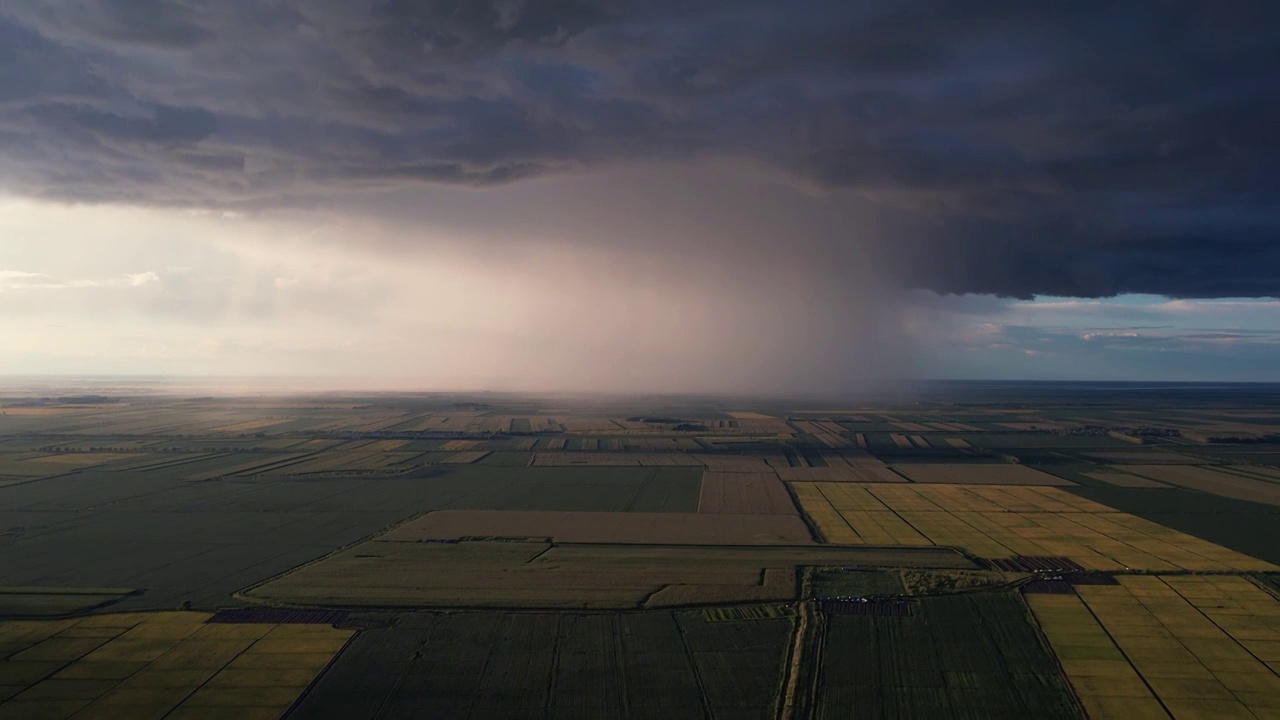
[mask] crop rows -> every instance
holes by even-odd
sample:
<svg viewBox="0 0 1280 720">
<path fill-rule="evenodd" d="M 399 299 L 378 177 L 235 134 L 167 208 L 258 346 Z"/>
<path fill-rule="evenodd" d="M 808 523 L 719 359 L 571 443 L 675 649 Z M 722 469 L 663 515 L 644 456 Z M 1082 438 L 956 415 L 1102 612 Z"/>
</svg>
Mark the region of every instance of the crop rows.
<svg viewBox="0 0 1280 720">
<path fill-rule="evenodd" d="M 999 487 L 946 485 L 856 485 L 828 483 L 792 483 L 792 487 L 806 515 L 810 517 L 827 542 L 846 544 L 930 544 L 961 547 L 980 557 L 999 558 L 1018 556 L 1064 556 L 1090 570 L 1111 571 L 1128 569 L 1218 571 L 1272 570 L 1275 565 L 1054 488 L 1009 486 Z"/>
<path fill-rule="evenodd" d="M 1094 717 L 1270 717 L 1280 705 L 1280 601 L 1242 577 L 1225 576 L 1121 576 L 1117 585 L 1080 585 L 1070 594 L 1027 595 L 1028 601 L 1083 703 Z"/>
<path fill-rule="evenodd" d="M 1052 658 L 1039 639 L 1015 593 L 924 597 L 911 615 L 841 615 L 829 617 L 818 679 L 816 716 L 820 718 L 872 717 L 883 718 L 1077 718 L 1079 711 Z"/>
</svg>

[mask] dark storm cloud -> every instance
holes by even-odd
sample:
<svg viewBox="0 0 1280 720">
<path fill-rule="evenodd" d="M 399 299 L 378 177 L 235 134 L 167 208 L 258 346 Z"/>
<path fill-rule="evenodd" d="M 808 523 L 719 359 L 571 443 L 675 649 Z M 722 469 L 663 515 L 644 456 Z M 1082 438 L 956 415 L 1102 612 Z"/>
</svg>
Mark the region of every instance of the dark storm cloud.
<svg viewBox="0 0 1280 720">
<path fill-rule="evenodd" d="M 481 186 L 637 160 L 745 159 L 791 174 L 878 221 L 879 235 L 849 240 L 872 244 L 903 282 L 944 292 L 1102 296 L 1128 291 L 1199 297 L 1280 295 L 1279 192 L 1280 8 L 1264 2 L 963 2 L 956 0 L 773 2 L 522 0 L 354 3 L 344 0 L 194 2 L 146 0 L 9 1 L 0 8 L 0 179 L 11 191 L 59 199 L 267 208 L 353 189 L 429 182 Z"/>
</svg>

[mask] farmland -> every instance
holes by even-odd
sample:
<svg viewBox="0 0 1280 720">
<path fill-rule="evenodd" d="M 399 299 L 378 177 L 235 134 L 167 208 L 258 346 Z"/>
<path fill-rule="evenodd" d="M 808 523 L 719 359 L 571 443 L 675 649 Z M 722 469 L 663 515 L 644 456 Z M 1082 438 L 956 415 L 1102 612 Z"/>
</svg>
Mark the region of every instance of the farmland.
<svg viewBox="0 0 1280 720">
<path fill-rule="evenodd" d="M 1280 679 L 1276 673 L 1280 651 L 1280 608 L 1274 596 L 1244 578 L 1227 576 L 1123 576 L 1111 585 L 1076 585 L 1064 593 L 1027 595 L 1029 604 L 1086 708 L 1097 716 L 1128 714 L 1138 717 L 1192 716 L 1223 717 L 1272 716 L 1280 705 Z"/>
<path fill-rule="evenodd" d="M 1024 617 L 1025 609 L 1013 592 L 933 597 L 916 601 L 905 616 L 839 614 L 826 617 L 821 664 L 816 677 L 816 718 L 843 718 L 851 707 L 864 708 L 868 716 L 914 718 L 1007 717 L 1078 718 L 1075 700 L 1066 682 L 1059 678 L 1054 660 Z"/>
<path fill-rule="evenodd" d="M 948 548 L 868 548 L 778 544 L 730 546 L 550 542 L 534 538 L 425 542 L 393 533 L 384 538 L 367 542 L 286 574 L 248 591 L 249 598 L 262 601 L 316 606 L 421 607 L 633 608 L 794 600 L 798 594 L 797 567 L 817 565 L 972 568 L 972 562 Z"/>
<path fill-rule="evenodd" d="M 785 487 L 775 473 L 708 472 L 703 475 L 698 513 L 741 514 L 794 514 L 794 507 Z"/>
<path fill-rule="evenodd" d="M 894 485 L 854 487 L 842 484 L 813 483 L 796 487 L 800 501 L 826 540 L 839 544 L 956 546 L 984 559 L 1035 556 L 1065 557 L 1086 570 L 1119 570 L 1263 571 L 1278 569 L 1274 565 L 1054 488 L 1020 487 Z"/>
<path fill-rule="evenodd" d="M 281 624 L 268 622 L 225 624 L 209 613 L 164 612 L 103 615 L 93 617 L 0 624 L 0 674 L 7 691 L 0 712 L 6 717 L 75 718 L 160 717 L 280 717 L 351 638 L 354 632 L 325 625 Z"/>
<path fill-rule="evenodd" d="M 416 614 L 393 629 L 364 631 L 290 717 L 306 720 L 380 716 L 388 718 L 542 716 L 596 718 L 772 718 L 791 624 L 786 619 L 709 623 L 699 613 L 662 611 L 630 614 L 523 614 L 495 613 Z M 398 659 L 413 656 L 407 664 Z"/>
<path fill-rule="evenodd" d="M 1243 500 L 1280 506 L 1280 483 L 1272 481 L 1247 476 L 1248 469 L 1238 473 L 1230 465 L 1220 470 L 1201 466 L 1189 467 L 1177 465 L 1128 465 L 1123 468 L 1125 472 L 1166 484 Z"/>
<path fill-rule="evenodd" d="M 19 390 L 0 398 L 0 717 L 142 717 L 612 717 L 626 718 L 1011 717 L 1269 717 L 1279 686 L 1280 446 L 1256 439 L 1280 430 L 1280 393 L 1254 388 L 1247 400 L 1189 391 L 1095 393 L 1084 403 L 1068 390 L 951 387 L 944 396 L 835 402 L 682 398 L 545 398 L 503 394 L 256 397 L 102 393 L 84 404 Z M 1248 445 L 1210 441 L 1226 430 L 1252 438 Z"/>
</svg>

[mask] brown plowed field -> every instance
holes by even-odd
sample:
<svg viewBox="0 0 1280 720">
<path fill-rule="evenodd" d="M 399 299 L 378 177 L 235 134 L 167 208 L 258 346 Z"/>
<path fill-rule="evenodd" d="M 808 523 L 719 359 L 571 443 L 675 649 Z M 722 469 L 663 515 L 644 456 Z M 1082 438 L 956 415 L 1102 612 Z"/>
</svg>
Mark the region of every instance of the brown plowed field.
<svg viewBox="0 0 1280 720">
<path fill-rule="evenodd" d="M 698 513 L 762 515 L 794 514 L 796 510 L 786 489 L 775 473 L 731 472 L 706 472 L 703 477 Z"/>
</svg>

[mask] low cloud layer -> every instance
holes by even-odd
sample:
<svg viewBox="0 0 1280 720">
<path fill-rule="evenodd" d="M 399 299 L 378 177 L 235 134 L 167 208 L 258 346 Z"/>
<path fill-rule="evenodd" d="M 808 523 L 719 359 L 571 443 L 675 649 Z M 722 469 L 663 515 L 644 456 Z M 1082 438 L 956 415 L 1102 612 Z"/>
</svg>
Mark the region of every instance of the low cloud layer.
<svg viewBox="0 0 1280 720">
<path fill-rule="evenodd" d="M 1180 297 L 1280 296 L 1279 145 L 1280 6 L 1261 2 L 974 3 L 951 0 L 777 2 L 453 1 L 355 3 L 344 0 L 173 2 L 154 0 L 10 0 L 0 7 L 0 181 L 8 192 L 59 200 L 266 211 L 344 198 L 427 191 L 439 186 L 491 189 L 645 163 L 737 162 L 789 178 L 835 210 L 859 217 L 857 232 L 829 226 L 804 257 L 818 271 L 840 276 L 843 244 L 863 248 L 901 284 L 946 293 L 1097 296 L 1138 291 Z M 741 251 L 732 232 L 716 240 L 726 254 Z M 556 212 L 579 211 L 568 196 Z"/>
<path fill-rule="evenodd" d="M 771 261 L 716 258 L 710 245 L 670 254 L 652 252 L 658 241 L 630 251 L 618 243 L 598 249 L 531 237 L 499 247 L 472 236 L 327 215 L 318 223 L 312 213 L 298 220 L 224 217 L 173 210 L 57 205 L 27 201 L 0 204 L 0 236 L 21 239 L 0 245 L 0 319 L 9 339 L 0 358 L 0 374 L 232 375 L 330 379 L 328 387 L 623 392 L 839 393 L 879 388 L 889 379 L 911 375 L 913 355 L 902 333 L 902 303 L 868 271 L 847 273 L 847 285 L 810 281 L 811 270 L 778 256 Z"/>
</svg>

